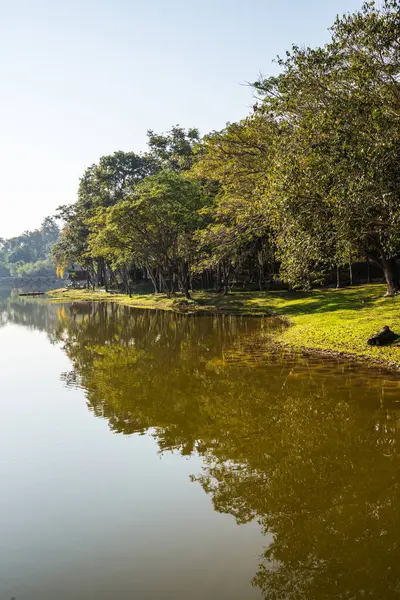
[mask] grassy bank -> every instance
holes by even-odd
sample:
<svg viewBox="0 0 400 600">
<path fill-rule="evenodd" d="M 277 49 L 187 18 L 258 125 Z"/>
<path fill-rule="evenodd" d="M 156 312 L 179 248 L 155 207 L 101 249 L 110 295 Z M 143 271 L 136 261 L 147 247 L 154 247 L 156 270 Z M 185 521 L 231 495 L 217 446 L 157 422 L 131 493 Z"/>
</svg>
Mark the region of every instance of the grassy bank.
<svg viewBox="0 0 400 600">
<path fill-rule="evenodd" d="M 163 295 L 136 295 L 130 298 L 125 295 L 118 295 L 80 290 L 63 291 L 57 290 L 49 294 L 53 301 L 112 301 L 133 307 L 169 310 L 216 312 L 247 315 L 278 315 L 294 325 L 283 330 L 276 341 L 290 348 L 330 354 L 338 353 L 356 358 L 363 358 L 375 363 L 383 363 L 391 367 L 400 368 L 400 344 L 386 347 L 371 347 L 366 345 L 366 339 L 386 325 L 400 335 L 400 297 L 388 298 L 384 297 L 385 287 L 378 285 L 338 289 L 319 290 L 308 293 L 302 292 L 272 292 L 268 293 L 252 292 L 237 292 L 224 296 L 202 292 L 195 293 L 193 303 L 185 304 L 181 298 L 169 299 Z"/>
</svg>

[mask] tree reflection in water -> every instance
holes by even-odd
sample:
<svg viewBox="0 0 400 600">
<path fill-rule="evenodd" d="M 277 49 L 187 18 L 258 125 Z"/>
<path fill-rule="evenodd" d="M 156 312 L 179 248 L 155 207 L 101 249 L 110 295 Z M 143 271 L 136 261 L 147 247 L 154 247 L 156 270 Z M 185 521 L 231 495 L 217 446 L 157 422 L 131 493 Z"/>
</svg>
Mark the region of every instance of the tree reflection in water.
<svg viewBox="0 0 400 600">
<path fill-rule="evenodd" d="M 399 413 L 395 402 L 400 398 L 400 386 L 395 376 L 370 373 L 356 366 L 281 355 L 275 352 L 265 356 L 269 340 L 278 324 L 260 320 L 229 317 L 188 317 L 166 312 L 133 311 L 116 305 L 74 305 L 59 309 L 55 339 L 62 342 L 74 368 L 63 376 L 66 385 L 84 388 L 89 407 L 97 417 L 107 418 L 113 432 L 128 434 L 152 431 L 161 450 L 178 450 L 183 454 L 200 453 L 204 458 L 203 472 L 194 478 L 212 498 L 216 510 L 233 515 L 240 524 L 257 518 L 264 532 L 273 534 L 253 581 L 268 599 L 397 598 L 400 593 Z"/>
</svg>

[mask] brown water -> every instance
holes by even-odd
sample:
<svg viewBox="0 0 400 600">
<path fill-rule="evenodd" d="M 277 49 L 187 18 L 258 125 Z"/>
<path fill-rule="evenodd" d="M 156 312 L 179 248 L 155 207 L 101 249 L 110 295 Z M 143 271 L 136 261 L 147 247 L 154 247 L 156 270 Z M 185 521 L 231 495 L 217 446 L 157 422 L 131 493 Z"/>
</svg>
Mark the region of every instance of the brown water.
<svg viewBox="0 0 400 600">
<path fill-rule="evenodd" d="M 400 377 L 342 363 L 268 353 L 269 342 L 279 324 L 266 320 L 228 317 L 191 317 L 98 304 L 52 305 L 40 299 L 21 299 L 0 289 L 0 600 L 157 600 L 232 600 L 269 599 L 398 598 L 400 594 Z"/>
</svg>

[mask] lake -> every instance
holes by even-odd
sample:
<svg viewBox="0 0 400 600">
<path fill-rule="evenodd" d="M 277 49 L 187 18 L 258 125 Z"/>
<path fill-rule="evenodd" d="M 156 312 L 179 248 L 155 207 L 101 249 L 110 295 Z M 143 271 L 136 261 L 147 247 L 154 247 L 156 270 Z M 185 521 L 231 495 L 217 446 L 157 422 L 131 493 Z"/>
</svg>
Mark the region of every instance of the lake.
<svg viewBox="0 0 400 600">
<path fill-rule="evenodd" d="M 400 596 L 400 376 L 351 363 L 298 356 L 276 351 L 270 341 L 282 325 L 274 320 L 225 316 L 185 316 L 168 312 L 137 310 L 111 304 L 80 303 L 60 306 L 38 298 L 19 298 L 15 291 L 0 290 L 0 483 L 0 600 L 157 600 L 212 600 L 369 598 L 390 599 Z"/>
</svg>

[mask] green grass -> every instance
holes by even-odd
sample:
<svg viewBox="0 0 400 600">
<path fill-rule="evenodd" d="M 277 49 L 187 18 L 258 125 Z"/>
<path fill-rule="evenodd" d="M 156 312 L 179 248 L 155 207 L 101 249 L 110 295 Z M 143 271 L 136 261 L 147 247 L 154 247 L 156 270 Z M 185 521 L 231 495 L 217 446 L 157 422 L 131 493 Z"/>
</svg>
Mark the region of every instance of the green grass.
<svg viewBox="0 0 400 600">
<path fill-rule="evenodd" d="M 286 328 L 278 335 L 277 342 L 289 348 L 332 354 L 340 354 L 384 364 L 393 368 L 400 368 L 400 345 L 395 344 L 387 347 L 369 347 L 366 342 L 369 337 L 387 324 L 393 331 L 400 334 L 400 296 L 392 298 L 384 296 L 386 286 L 378 285 L 365 286 L 340 289 L 328 289 L 305 292 L 236 292 L 225 296 L 202 292 L 195 293 L 193 303 L 184 303 L 181 298 L 169 299 L 163 295 L 136 295 L 131 298 L 121 294 L 116 295 L 103 292 L 90 292 L 82 290 L 73 290 L 66 292 L 58 290 L 50 294 L 54 301 L 83 301 L 87 300 L 112 301 L 139 308 L 157 308 L 165 310 L 198 311 L 248 315 L 278 315 L 292 325 Z"/>
</svg>

